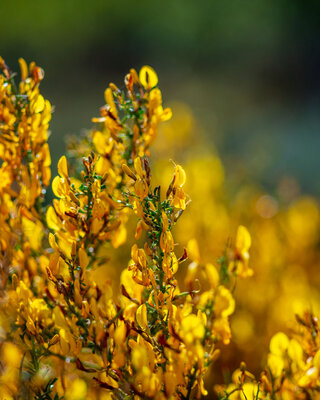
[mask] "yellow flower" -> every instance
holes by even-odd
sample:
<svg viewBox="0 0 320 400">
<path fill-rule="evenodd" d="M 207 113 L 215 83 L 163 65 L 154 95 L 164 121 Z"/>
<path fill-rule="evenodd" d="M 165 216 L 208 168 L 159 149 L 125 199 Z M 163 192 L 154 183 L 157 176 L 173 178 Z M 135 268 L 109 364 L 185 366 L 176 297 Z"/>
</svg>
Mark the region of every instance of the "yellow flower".
<svg viewBox="0 0 320 400">
<path fill-rule="evenodd" d="M 224 317 L 224 318 L 230 316 L 234 311 L 235 307 L 235 303 L 234 299 L 232 295 L 228 289 L 222 286 L 219 286 L 215 295 L 214 304 L 214 308 L 215 314 Z"/>
<path fill-rule="evenodd" d="M 288 348 L 289 344 L 289 340 L 287 336 L 282 332 L 278 332 L 278 333 L 274 335 L 271 339 L 270 344 L 270 352 L 275 355 L 280 357 L 284 355 Z"/>
<path fill-rule="evenodd" d="M 251 237 L 248 231 L 244 226 L 240 225 L 238 228 L 236 236 L 234 254 L 234 261 L 231 262 L 229 268 L 232 271 L 234 271 L 241 277 L 253 276 L 253 270 L 248 266 L 249 260 L 249 250 L 251 246 Z"/>
<path fill-rule="evenodd" d="M 139 79 L 142 84 L 145 88 L 149 90 L 158 84 L 158 78 L 153 68 L 149 66 L 143 66 L 140 71 L 139 74 Z"/>
<path fill-rule="evenodd" d="M 183 319 L 181 325 L 181 335 L 184 340 L 186 344 L 190 345 L 196 341 L 199 340 L 203 339 L 205 332 L 205 330 L 202 319 L 194 314 L 190 314 Z"/>
</svg>

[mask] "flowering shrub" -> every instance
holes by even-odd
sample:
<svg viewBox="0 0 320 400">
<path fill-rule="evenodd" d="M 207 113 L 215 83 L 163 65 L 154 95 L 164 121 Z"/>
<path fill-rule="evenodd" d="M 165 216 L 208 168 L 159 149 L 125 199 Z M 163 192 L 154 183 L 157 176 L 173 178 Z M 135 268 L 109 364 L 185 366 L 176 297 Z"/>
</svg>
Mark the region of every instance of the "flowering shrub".
<svg viewBox="0 0 320 400">
<path fill-rule="evenodd" d="M 216 342 L 230 342 L 229 316 L 234 312 L 234 300 L 226 284 L 233 276 L 250 274 L 248 264 L 250 237 L 245 227 L 239 226 L 234 249 L 224 256 L 219 272 L 212 264 L 201 265 L 196 242 L 189 243 L 189 249 L 176 256 L 172 230 L 185 209 L 187 201 L 183 188 L 187 177 L 181 166 L 175 165 L 171 182 L 165 190 L 151 184 L 151 171 L 147 157 L 159 123 L 170 118 L 171 109 L 163 109 L 157 76 L 150 67 L 143 67 L 138 75 L 133 69 L 125 78 L 126 91 L 120 91 L 113 83 L 105 92 L 106 105 L 100 109 L 100 117 L 92 119 L 96 126 L 88 136 L 85 148 L 90 153 L 82 159 L 83 167 L 79 174 L 79 165 L 74 164 L 75 176 L 69 175 L 70 167 L 64 155 L 58 162 L 58 176 L 53 179 L 52 188 L 56 198 L 46 210 L 43 197 L 50 180 L 50 156 L 47 140 L 47 132 L 51 114 L 50 104 L 38 91 L 44 72 L 32 62 L 29 67 L 20 58 L 21 82 L 17 88 L 12 73 L 1 58 L 1 172 L 1 356 L 1 398 L 70 399 L 95 398 L 189 398 L 206 393 L 202 379 L 208 367 L 217 357 Z M 126 223 L 130 213 L 135 214 L 138 220 L 128 268 L 121 271 L 120 294 L 114 297 L 109 276 L 99 277 L 95 272 L 108 261 L 106 248 L 117 248 L 127 240 Z M 181 292 L 175 275 L 179 265 L 188 258 L 193 261 L 188 273 L 188 291 Z M 205 282 L 202 291 L 196 277 Z"/>
<path fill-rule="evenodd" d="M 41 68 L 20 58 L 21 82 L 16 86 L 15 76 L 0 57 L 0 156 L 2 161 L 0 169 L 0 232 L 1 299 L 0 308 L 0 399 L 149 399 L 184 399 L 199 398 L 207 394 L 204 382 L 205 375 L 230 343 L 231 332 L 229 319 L 235 309 L 234 288 L 239 278 L 252 277 L 253 271 L 249 266 L 250 235 L 244 226 L 239 225 L 233 244 L 226 237 L 217 265 L 204 261 L 222 245 L 223 232 L 230 231 L 231 220 L 237 218 L 211 195 L 223 182 L 223 170 L 217 157 L 189 163 L 191 181 L 200 191 L 194 190 L 196 211 L 182 218 L 190 198 L 185 194 L 186 172 L 180 165 L 157 162 L 151 168 L 148 158 L 161 122 L 171 120 L 171 110 L 163 107 L 156 73 L 145 65 L 138 74 L 134 69 L 125 76 L 125 89 L 121 90 L 112 83 L 105 91 L 105 104 L 100 110 L 100 117 L 93 118 L 94 128 L 79 138 L 70 138 L 67 157 L 62 156 L 58 163 L 58 176 L 52 180 L 53 204 L 46 206 L 45 195 L 51 179 L 48 127 L 51 117 L 51 105 L 38 91 L 44 74 Z M 313 314 L 306 312 L 298 317 L 290 337 L 281 332 L 272 337 L 266 366 L 258 379 L 243 364 L 233 373 L 232 381 L 224 386 L 216 385 L 215 389 L 220 399 L 306 399 L 319 397 L 319 325 Z M 309 237 L 298 227 L 295 232 L 304 242 L 304 249 L 312 248 L 316 231 L 310 223 Z M 206 250 L 202 249 L 203 233 L 219 233 Z M 252 224 L 252 230 L 259 237 L 270 231 L 258 224 Z M 131 256 L 124 264 L 125 250 L 129 245 Z M 188 128 L 180 121 L 174 132 Z M 239 297 L 240 302 L 251 298 L 247 293 Z M 260 252 L 262 267 L 268 263 L 262 256 L 267 253 Z M 250 306 L 250 302 L 243 301 L 242 307 Z M 202 172 L 210 170 L 205 178 Z M 171 177 L 166 180 L 169 168 Z M 173 128 L 167 123 L 167 131 Z"/>
</svg>

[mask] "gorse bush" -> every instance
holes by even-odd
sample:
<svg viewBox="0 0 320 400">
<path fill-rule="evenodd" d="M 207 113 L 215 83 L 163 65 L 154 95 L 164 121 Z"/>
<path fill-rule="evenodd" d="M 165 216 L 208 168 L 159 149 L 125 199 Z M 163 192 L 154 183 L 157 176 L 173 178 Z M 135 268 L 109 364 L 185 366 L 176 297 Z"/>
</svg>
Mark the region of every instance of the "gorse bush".
<svg viewBox="0 0 320 400">
<path fill-rule="evenodd" d="M 0 155 L 2 162 L 0 170 L 0 264 L 1 268 L 0 349 L 0 399 L 11 399 L 192 399 L 208 395 L 203 378 L 231 339 L 230 318 L 236 308 L 233 292 L 237 279 L 252 276 L 253 270 L 249 266 L 250 235 L 245 227 L 240 225 L 233 241 L 228 241 L 224 252 L 215 265 L 203 261 L 196 241 L 192 236 L 185 247 L 176 245 L 172 230 L 183 229 L 183 214 L 190 200 L 185 193 L 186 174 L 182 166 L 169 164 L 172 169 L 170 181 L 166 184 L 154 182 L 149 161 L 150 147 L 156 138 L 159 124 L 171 118 L 171 110 L 163 107 L 156 73 L 145 65 L 138 74 L 133 68 L 126 76 L 124 91 L 112 84 L 105 91 L 105 104 L 100 110 L 100 117 L 93 118 L 94 128 L 81 137 L 70 139 L 68 157 L 62 156 L 58 163 L 58 176 L 51 181 L 55 198 L 51 206 L 46 206 L 45 195 L 51 179 L 51 161 L 48 143 L 48 129 L 51 116 L 51 104 L 39 93 L 39 86 L 44 74 L 41 68 L 20 58 L 21 80 L 17 86 L 15 76 L 0 57 Z M 306 399 L 319 397 L 320 379 L 319 325 L 316 318 L 307 311 L 297 319 L 296 329 L 290 337 L 280 332 L 272 338 L 266 366 L 258 379 L 249 372 L 243 362 L 233 375 L 233 382 L 215 387 L 219 399 Z M 131 245 L 131 258 L 126 269 L 121 267 L 119 288 L 115 287 L 106 269 L 114 252 L 122 253 L 122 244 Z M 132 235 L 128 225 L 134 216 L 136 227 Z M 178 268 L 183 269 L 184 279 L 178 284 Z"/>
</svg>

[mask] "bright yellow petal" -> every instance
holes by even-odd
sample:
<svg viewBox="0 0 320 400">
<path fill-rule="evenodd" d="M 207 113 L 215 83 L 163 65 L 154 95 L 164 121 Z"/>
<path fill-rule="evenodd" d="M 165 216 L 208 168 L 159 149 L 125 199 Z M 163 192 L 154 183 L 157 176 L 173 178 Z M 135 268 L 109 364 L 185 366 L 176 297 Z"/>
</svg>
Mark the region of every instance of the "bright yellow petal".
<svg viewBox="0 0 320 400">
<path fill-rule="evenodd" d="M 162 121 L 167 121 L 171 119 L 172 117 L 172 112 L 171 108 L 165 108 L 161 114 L 160 119 Z"/>
<path fill-rule="evenodd" d="M 61 188 L 61 178 L 58 176 L 57 176 L 53 179 L 52 184 L 52 188 L 54 195 L 60 198 L 64 196 L 63 195 Z"/>
<path fill-rule="evenodd" d="M 115 248 L 117 248 L 123 244 L 124 244 L 127 238 L 127 232 L 125 226 L 122 224 L 121 224 L 118 229 L 114 232 L 111 240 L 112 246 Z"/>
<path fill-rule="evenodd" d="M 79 250 L 79 261 L 81 269 L 84 270 L 86 269 L 89 263 L 89 258 L 85 250 L 81 248 Z"/>
<path fill-rule="evenodd" d="M 146 89 L 150 89 L 155 86 L 156 86 L 158 82 L 158 78 L 156 73 L 152 67 L 148 66 L 143 66 L 140 71 L 139 74 L 139 79 L 142 84 Z"/>
<path fill-rule="evenodd" d="M 54 208 L 51 206 L 50 206 L 47 211 L 46 215 L 46 219 L 48 227 L 51 229 L 55 230 L 59 230 L 60 228 L 59 219 L 56 214 Z"/>
<path fill-rule="evenodd" d="M 219 280 L 219 274 L 216 268 L 210 263 L 209 263 L 205 265 L 205 267 L 206 275 L 212 289 L 214 289 L 218 286 Z"/>
<path fill-rule="evenodd" d="M 288 349 L 289 341 L 287 335 L 282 332 L 278 332 L 271 338 L 270 345 L 270 352 L 275 355 L 278 356 L 282 356 L 287 349 Z"/>
<path fill-rule="evenodd" d="M 104 94 L 106 103 L 109 105 L 111 113 L 116 117 L 118 117 L 118 114 L 116 106 L 114 102 L 113 94 L 111 89 L 109 88 L 107 88 Z"/>
<path fill-rule="evenodd" d="M 175 169 L 175 180 L 174 185 L 180 187 L 181 187 L 185 184 L 186 180 L 186 174 L 183 168 L 179 165 L 177 165 Z"/>
<path fill-rule="evenodd" d="M 198 244 L 196 239 L 190 239 L 187 245 L 187 250 L 188 258 L 193 261 L 198 262 L 196 263 L 200 262 L 200 254 Z"/>
<path fill-rule="evenodd" d="M 23 58 L 19 58 L 19 62 L 21 73 L 21 80 L 25 80 L 28 76 L 28 68 L 26 62 Z"/>
<path fill-rule="evenodd" d="M 56 242 L 55 237 L 52 233 L 49 233 L 49 243 L 52 249 L 58 252 L 59 252 L 59 248 Z"/>
<path fill-rule="evenodd" d="M 34 98 L 31 102 L 30 105 L 30 109 L 32 113 L 39 113 L 43 111 L 45 106 L 45 101 L 42 95 L 39 94 L 39 95 Z"/>
<path fill-rule="evenodd" d="M 236 238 L 236 244 L 235 242 L 236 248 L 240 251 L 248 251 L 251 245 L 251 238 L 250 234 L 247 229 L 247 228 L 241 225 L 238 228 Z"/>
<path fill-rule="evenodd" d="M 142 162 L 140 157 L 136 157 L 134 161 L 134 164 L 135 170 L 137 174 L 140 178 L 143 178 L 143 173 Z"/>
<path fill-rule="evenodd" d="M 143 304 L 137 309 L 136 314 L 136 318 L 137 322 L 142 329 L 146 330 L 148 327 L 147 312 L 147 308 L 146 304 Z"/>
<path fill-rule="evenodd" d="M 65 156 L 64 155 L 59 159 L 58 166 L 58 172 L 61 177 L 68 178 L 68 174 L 67 161 Z"/>
</svg>

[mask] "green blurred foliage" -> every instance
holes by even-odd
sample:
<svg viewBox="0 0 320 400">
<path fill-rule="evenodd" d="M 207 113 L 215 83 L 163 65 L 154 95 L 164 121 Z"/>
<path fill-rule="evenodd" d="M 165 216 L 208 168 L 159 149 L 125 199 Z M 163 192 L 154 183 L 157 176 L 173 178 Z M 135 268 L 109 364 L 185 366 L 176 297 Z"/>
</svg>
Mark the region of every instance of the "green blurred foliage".
<svg viewBox="0 0 320 400">
<path fill-rule="evenodd" d="M 319 20 L 320 3 L 313 0 L 303 2 L 296 0 L 267 1 L 235 0 L 226 1 L 204 0 L 197 2 L 189 0 L 164 0 L 160 2 L 149 0 L 94 0 L 89 2 L 70 0 L 35 0 L 27 2 L 22 0 L 1 0 L 0 51 L 10 65 L 17 68 L 17 60 L 21 55 L 29 61 L 34 60 L 46 70 L 46 79 L 42 88 L 57 109 L 53 121 L 51 142 L 56 150 L 53 159 L 55 163 L 63 151 L 63 137 L 70 132 L 80 132 L 82 128 L 90 127 L 90 118 L 97 114 L 97 109 L 103 102 L 103 90 L 110 80 L 120 84 L 120 78 L 129 68 L 149 64 L 157 70 L 165 99 L 185 101 L 194 109 L 197 118 L 201 120 L 210 140 L 215 143 L 228 169 L 243 172 L 236 178 L 240 181 L 245 176 L 259 180 L 271 190 L 281 175 L 293 176 L 301 182 L 303 191 L 319 193 L 320 188 L 314 172 L 318 166 L 317 148 L 319 144 L 320 61 Z"/>
</svg>

